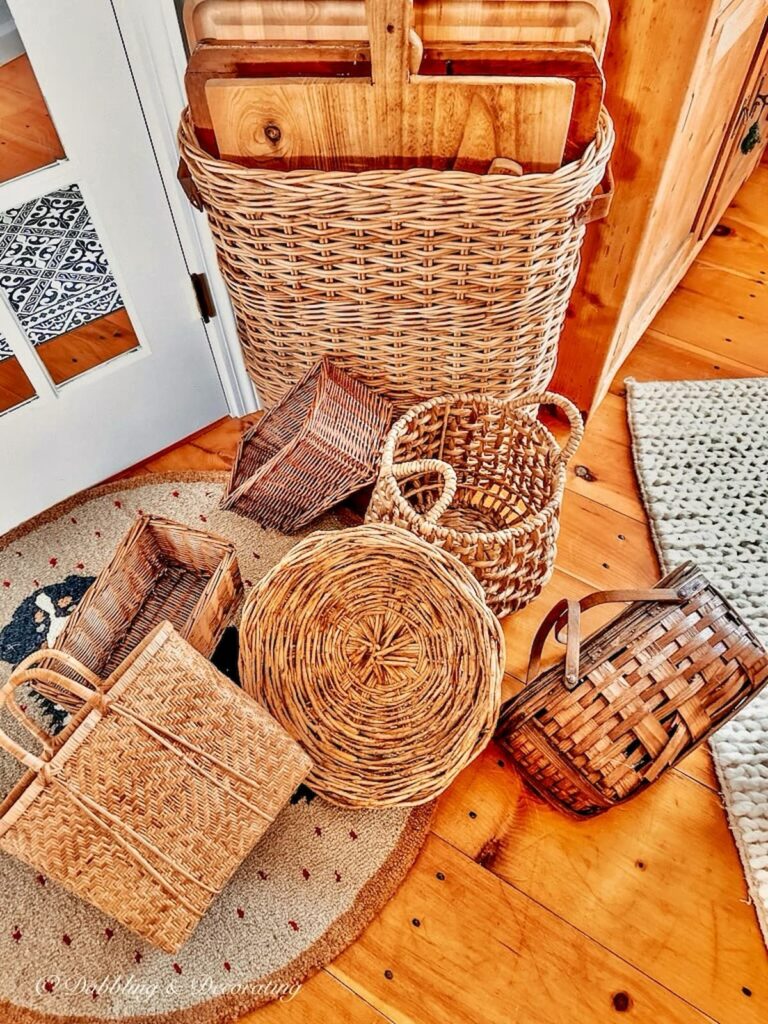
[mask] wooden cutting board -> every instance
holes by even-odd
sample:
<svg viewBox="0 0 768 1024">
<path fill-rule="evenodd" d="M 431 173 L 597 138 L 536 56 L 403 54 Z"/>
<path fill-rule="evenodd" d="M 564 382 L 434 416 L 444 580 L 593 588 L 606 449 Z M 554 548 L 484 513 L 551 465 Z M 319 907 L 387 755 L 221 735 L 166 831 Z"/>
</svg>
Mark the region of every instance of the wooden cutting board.
<svg viewBox="0 0 768 1024">
<path fill-rule="evenodd" d="M 365 6 L 365 0 L 185 0 L 183 10 L 183 22 L 190 52 L 201 39 L 245 40 L 287 40 L 364 41 L 368 39 Z"/>
<path fill-rule="evenodd" d="M 199 42 L 190 56 L 185 77 L 185 84 L 191 116 L 201 145 L 212 155 L 219 156 L 205 87 L 211 79 L 225 79 L 282 78 L 289 74 L 291 78 L 336 77 L 366 77 L 370 80 L 371 71 L 369 43 L 315 41 L 310 43 L 288 41 L 228 42 L 216 40 L 206 40 Z"/>
<path fill-rule="evenodd" d="M 498 42 L 539 44 L 590 44 L 601 59 L 603 54 L 610 25 L 610 0 L 414 0 L 414 27 L 427 46 L 450 42 L 463 43 Z"/>
<path fill-rule="evenodd" d="M 414 0 L 413 26 L 427 46 L 447 42 L 507 42 L 591 44 L 601 58 L 610 24 L 609 0 Z M 248 40 L 288 40 L 363 41 L 368 39 L 365 0 L 185 0 L 183 17 L 190 52 L 203 39 Z"/>
<path fill-rule="evenodd" d="M 274 64 L 274 53 L 292 54 L 296 44 L 249 44 L 238 47 L 217 43 L 201 43 L 193 55 L 187 79 L 197 132 L 213 133 L 215 153 L 237 162 L 287 169 L 359 170 L 369 167 L 426 166 L 485 172 L 496 158 L 513 159 L 528 171 L 551 170 L 561 165 L 568 144 L 569 158 L 579 154 L 594 135 L 603 95 L 603 77 L 591 46 L 541 48 L 511 44 L 449 44 L 424 50 L 414 45 L 409 6 L 404 0 L 376 0 L 368 6 L 369 60 L 361 44 L 358 65 L 370 74 L 346 78 L 240 77 L 241 69 L 253 66 L 256 74 Z M 312 44 L 330 56 L 343 54 L 350 44 Z M 420 72 L 413 75 L 410 67 L 420 63 Z"/>
<path fill-rule="evenodd" d="M 469 77 L 412 80 L 404 88 L 403 117 L 386 117 L 387 104 L 370 80 L 246 79 L 209 79 L 205 91 L 218 152 L 224 158 L 248 165 L 285 169 L 362 170 L 374 167 L 430 166 L 443 169 L 452 168 L 464 141 L 462 169 L 482 173 L 496 156 L 514 158 L 528 170 L 551 170 L 561 165 L 568 133 L 574 90 L 572 81 L 525 78 L 492 79 Z M 468 129 L 469 123 L 484 125 L 481 144 Z"/>
</svg>

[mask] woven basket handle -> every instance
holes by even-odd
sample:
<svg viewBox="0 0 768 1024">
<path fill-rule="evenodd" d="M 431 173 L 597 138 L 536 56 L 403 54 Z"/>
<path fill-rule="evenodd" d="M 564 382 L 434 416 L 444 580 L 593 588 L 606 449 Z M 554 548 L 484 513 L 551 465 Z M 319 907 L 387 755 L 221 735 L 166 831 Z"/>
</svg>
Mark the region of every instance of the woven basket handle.
<svg viewBox="0 0 768 1024">
<path fill-rule="evenodd" d="M 584 432 L 584 424 L 581 415 L 576 407 L 570 400 L 555 392 L 546 391 L 544 392 L 530 392 L 508 403 L 508 408 L 512 410 L 534 405 L 554 405 L 564 413 L 569 422 L 570 432 L 565 445 L 561 447 L 560 464 L 567 464 L 577 449 L 582 439 Z"/>
<path fill-rule="evenodd" d="M 620 589 L 597 592 L 586 596 L 579 601 L 563 599 L 551 608 L 538 629 L 533 641 L 526 680 L 529 684 L 539 675 L 543 646 L 553 627 L 557 641 L 566 643 L 565 670 L 564 682 L 567 689 L 572 690 L 578 685 L 580 673 L 579 667 L 581 638 L 580 631 L 581 613 L 599 605 L 610 603 L 634 603 L 638 602 L 679 603 L 684 600 L 684 594 L 673 589 L 656 588 L 652 589 L 624 590 Z M 560 636 L 564 626 L 566 630 L 565 642 Z"/>
<path fill-rule="evenodd" d="M 45 760 L 49 760 L 71 731 L 67 729 L 55 737 L 44 731 L 20 706 L 17 699 L 17 689 L 26 682 L 34 685 L 41 681 L 50 683 L 65 690 L 82 699 L 84 706 L 90 710 L 101 700 L 103 682 L 85 666 L 64 651 L 44 648 L 31 654 L 19 664 L 0 691 L 0 702 L 43 746 L 45 757 L 41 759 L 27 751 L 8 736 L 0 728 L 0 747 L 28 767 L 39 769 Z M 58 661 L 75 671 L 91 685 L 87 687 L 54 670 L 38 666 L 40 662 L 49 660 Z"/>
<path fill-rule="evenodd" d="M 444 486 L 442 495 L 427 512 L 423 513 L 423 517 L 427 522 L 436 523 L 449 507 L 455 496 L 458 484 L 456 473 L 451 465 L 441 460 L 433 459 L 422 459 L 392 465 L 392 474 L 397 481 L 410 477 L 423 475 L 427 473 L 437 473 L 443 476 Z"/>
</svg>

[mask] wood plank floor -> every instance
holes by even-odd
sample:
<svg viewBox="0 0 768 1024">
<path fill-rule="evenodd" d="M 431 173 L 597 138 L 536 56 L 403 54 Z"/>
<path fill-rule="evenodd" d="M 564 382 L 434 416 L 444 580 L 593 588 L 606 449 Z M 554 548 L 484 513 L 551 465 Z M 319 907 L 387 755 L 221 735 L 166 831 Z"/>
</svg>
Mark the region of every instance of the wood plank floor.
<svg viewBox="0 0 768 1024">
<path fill-rule="evenodd" d="M 65 156 L 64 152 L 28 57 L 24 54 L 0 67 L 0 183 L 48 165 Z"/>
<path fill-rule="evenodd" d="M 625 1019 L 651 1024 L 716 1021 L 726 1024 L 756 1024 L 768 1020 L 768 961 L 721 803 L 708 750 L 702 747 L 644 797 L 593 822 L 575 823 L 562 817 L 525 789 L 498 748 L 491 746 L 442 797 L 431 836 L 403 887 L 361 938 L 287 1004 L 275 1004 L 246 1018 L 248 1022 L 381 1021 L 427 1024 L 470 1022 L 588 1024 Z M 623 379 L 685 379 L 764 375 L 768 369 L 764 334 L 768 310 L 768 168 L 762 166 L 740 193 L 711 241 L 615 379 L 610 393 L 592 418 L 569 472 L 556 574 L 537 602 L 504 622 L 507 645 L 507 693 L 519 687 L 533 630 L 552 603 L 599 587 L 653 584 L 659 572 L 632 466 Z M 228 466 L 242 425 L 227 419 L 187 443 L 148 461 L 136 472 Z"/>
<path fill-rule="evenodd" d="M 522 786 L 499 749 L 491 747 L 441 799 L 431 836 L 404 886 L 361 938 L 287 1004 L 277 1003 L 247 1017 L 249 1024 L 330 1024 L 503 1022 L 507 1024 L 592 1024 L 624 1019 L 651 1024 L 710 1022 L 749 1024 L 768 1021 L 768 963 L 720 801 L 708 751 L 700 749 L 644 798 L 591 823 L 572 823 L 551 810 Z M 617 376 L 610 393 L 590 421 L 584 441 L 569 471 L 557 572 L 540 599 L 504 623 L 507 642 L 507 694 L 520 686 L 532 633 L 546 609 L 562 596 L 579 596 L 596 587 L 648 584 L 659 572 L 632 467 L 622 382 L 626 375 L 649 380 L 763 375 L 768 369 L 765 330 L 768 308 L 768 170 L 763 166 L 744 187 L 697 262 Z M 64 155 L 25 57 L 8 66 L 0 86 L 0 181 Z M 227 420 L 131 472 L 228 467 L 243 424 Z M 49 343 L 58 380 L 84 369 L 73 357 L 91 363 L 131 346 L 130 325 L 99 321 L 84 340 L 73 335 Z M 29 396 L 12 359 L 0 364 L 0 410 Z"/>
</svg>

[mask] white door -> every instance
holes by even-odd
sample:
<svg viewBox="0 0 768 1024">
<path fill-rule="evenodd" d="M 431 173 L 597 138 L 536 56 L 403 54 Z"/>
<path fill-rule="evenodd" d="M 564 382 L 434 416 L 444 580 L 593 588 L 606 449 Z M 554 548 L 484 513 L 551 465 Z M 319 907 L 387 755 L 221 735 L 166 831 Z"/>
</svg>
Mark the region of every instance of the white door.
<svg viewBox="0 0 768 1024">
<path fill-rule="evenodd" d="M 0 533 L 73 493 L 157 452 L 227 413 L 227 406 L 188 269 L 186 265 L 110 0 L 7 0 L 27 54 L 0 66 L 0 521 Z"/>
</svg>

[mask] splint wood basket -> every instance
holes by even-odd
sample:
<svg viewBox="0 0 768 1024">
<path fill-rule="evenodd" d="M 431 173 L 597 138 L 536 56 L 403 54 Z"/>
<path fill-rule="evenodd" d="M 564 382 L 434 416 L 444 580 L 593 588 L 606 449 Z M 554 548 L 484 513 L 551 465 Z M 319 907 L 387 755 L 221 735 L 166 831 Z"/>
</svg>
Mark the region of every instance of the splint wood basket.
<svg viewBox="0 0 768 1024">
<path fill-rule="evenodd" d="M 676 569 L 652 590 L 599 592 L 577 601 L 561 601 L 547 614 L 534 641 L 526 688 L 503 707 L 497 735 L 526 781 L 557 808 L 581 818 L 594 816 L 644 791 L 755 697 L 768 680 L 768 654 L 731 604 L 715 589 L 692 563 Z M 592 607 L 609 602 L 627 602 L 628 608 L 581 644 L 579 637 L 580 615 Z M 544 641 L 551 631 L 567 630 L 566 660 L 538 674 Z"/>
</svg>

